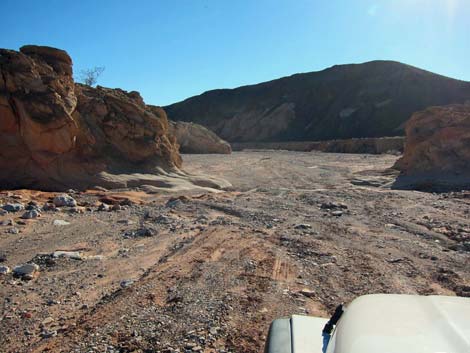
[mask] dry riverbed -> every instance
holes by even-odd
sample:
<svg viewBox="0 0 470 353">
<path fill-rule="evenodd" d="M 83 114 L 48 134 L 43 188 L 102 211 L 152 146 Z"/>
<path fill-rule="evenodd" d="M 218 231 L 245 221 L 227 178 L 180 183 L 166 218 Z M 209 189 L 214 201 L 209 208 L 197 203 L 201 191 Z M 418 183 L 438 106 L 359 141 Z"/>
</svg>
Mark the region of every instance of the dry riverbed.
<svg viewBox="0 0 470 353">
<path fill-rule="evenodd" d="M 70 192 L 78 206 L 51 206 L 57 194 L 22 190 L 0 192 L 0 204 L 21 204 L 31 216 L 38 209 L 40 217 L 22 220 L 25 209 L 0 215 L 0 266 L 7 272 L 22 264 L 31 264 L 26 275 L 16 268 L 17 273 L 0 274 L 0 352 L 261 352 L 270 320 L 293 313 L 328 316 L 337 304 L 367 293 L 402 293 L 470 296 L 470 192 L 437 194 L 390 189 L 396 173 L 388 171 L 397 156 L 310 153 L 271 151 L 253 151 L 221 155 L 184 155 L 184 164 L 187 171 L 226 178 L 234 188 L 223 193 L 147 194 L 139 190 Z M 49 201 L 49 210 L 41 209 Z"/>
</svg>

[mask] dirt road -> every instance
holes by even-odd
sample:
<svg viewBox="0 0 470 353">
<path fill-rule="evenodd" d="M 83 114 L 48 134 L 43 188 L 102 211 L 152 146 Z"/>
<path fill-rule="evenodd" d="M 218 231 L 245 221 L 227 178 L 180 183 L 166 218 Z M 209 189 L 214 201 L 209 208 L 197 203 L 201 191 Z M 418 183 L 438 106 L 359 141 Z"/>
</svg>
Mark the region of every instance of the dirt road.
<svg viewBox="0 0 470 353">
<path fill-rule="evenodd" d="M 110 211 L 98 211 L 100 200 L 110 192 L 99 191 L 72 195 L 83 208 L 42 212 L 41 218 L 21 221 L 19 212 L 0 216 L 5 225 L 0 226 L 1 265 L 13 266 L 32 261 L 40 266 L 39 274 L 29 281 L 9 275 L 0 275 L 0 348 L 4 352 L 261 352 L 270 320 L 295 313 L 328 316 L 336 305 L 367 293 L 408 293 L 470 296 L 470 194 L 465 192 L 442 194 L 390 190 L 395 175 L 387 170 L 398 157 L 387 155 L 358 155 L 288 152 L 252 151 L 221 155 L 184 155 L 186 171 L 224 177 L 234 185 L 232 190 L 217 194 L 149 195 L 133 189 L 116 195 L 129 198 L 124 205 Z M 16 191 L 0 194 L 1 204 L 37 200 L 41 205 L 51 194 Z M 50 256 L 56 250 L 79 251 L 80 259 Z M 57 219 L 70 224 L 57 225 Z"/>
</svg>

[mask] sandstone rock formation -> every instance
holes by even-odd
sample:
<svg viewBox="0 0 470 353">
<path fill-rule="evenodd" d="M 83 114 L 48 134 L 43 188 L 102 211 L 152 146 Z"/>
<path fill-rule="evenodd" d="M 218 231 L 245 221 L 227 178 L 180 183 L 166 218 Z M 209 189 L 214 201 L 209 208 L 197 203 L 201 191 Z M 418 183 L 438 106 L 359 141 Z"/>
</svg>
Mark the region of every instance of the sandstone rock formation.
<svg viewBox="0 0 470 353">
<path fill-rule="evenodd" d="M 397 186 L 401 185 L 420 188 L 431 187 L 443 188 L 452 187 L 470 187 L 470 105 L 449 105 L 451 106 L 432 107 L 420 112 L 415 113 L 406 125 L 406 140 L 404 156 L 396 162 L 395 167 L 401 171 L 402 175 L 397 182 Z"/>
<path fill-rule="evenodd" d="M 183 153 L 208 154 L 214 153 L 221 154 L 230 154 L 232 151 L 231 147 L 229 143 L 221 139 L 214 133 L 201 125 L 193 123 L 183 122 L 176 122 L 170 121 L 169 123 L 170 133 L 175 136 L 177 142 L 180 147 L 180 152 Z"/>
<path fill-rule="evenodd" d="M 30 187 L 51 190 L 61 190 L 73 187 L 83 189 L 98 185 L 109 188 L 148 185 L 154 187 L 176 187 L 186 189 L 199 186 L 206 187 L 224 187 L 226 183 L 208 178 L 190 176 L 180 170 L 181 160 L 175 138 L 170 134 L 167 117 L 162 109 L 147 107 L 138 92 L 127 92 L 119 89 L 95 88 L 74 83 L 72 76 L 72 60 L 65 51 L 48 47 L 24 46 L 19 51 L 0 49 L 0 160 L 0 185 L 4 188 Z"/>
<path fill-rule="evenodd" d="M 403 135 L 404 124 L 413 113 L 431 106 L 463 103 L 470 98 L 470 83 L 449 78 L 396 62 L 386 61 L 374 61 L 362 64 L 340 65 L 321 71 L 294 75 L 263 83 L 231 89 L 222 89 L 210 91 L 164 108 L 170 120 L 195 122 L 209 128 L 223 139 L 231 142 L 268 142 L 291 141 L 311 141 Z"/>
</svg>

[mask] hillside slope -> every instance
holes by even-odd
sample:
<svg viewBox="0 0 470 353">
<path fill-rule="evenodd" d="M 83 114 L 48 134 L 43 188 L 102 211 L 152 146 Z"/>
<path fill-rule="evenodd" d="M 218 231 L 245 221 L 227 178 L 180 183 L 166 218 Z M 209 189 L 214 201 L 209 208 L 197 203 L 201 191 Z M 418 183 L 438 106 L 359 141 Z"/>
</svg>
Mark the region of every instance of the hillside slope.
<svg viewBox="0 0 470 353">
<path fill-rule="evenodd" d="M 339 65 L 317 72 L 298 74 L 263 83 L 231 89 L 222 89 L 210 91 L 164 108 L 171 120 L 192 121 L 208 127 L 222 138 L 232 142 L 260 141 L 319 140 L 344 138 L 394 136 L 403 134 L 403 126 L 412 113 L 430 106 L 464 102 L 470 99 L 470 83 L 449 78 L 394 61 L 373 61 L 361 64 Z"/>
</svg>

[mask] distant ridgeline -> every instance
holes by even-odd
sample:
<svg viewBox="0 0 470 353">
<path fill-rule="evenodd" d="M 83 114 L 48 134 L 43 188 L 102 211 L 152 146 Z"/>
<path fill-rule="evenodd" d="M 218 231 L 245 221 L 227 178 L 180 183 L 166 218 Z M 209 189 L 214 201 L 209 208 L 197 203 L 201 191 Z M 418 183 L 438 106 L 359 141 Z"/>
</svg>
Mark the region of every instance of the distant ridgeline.
<svg viewBox="0 0 470 353">
<path fill-rule="evenodd" d="M 470 83 L 449 78 L 397 62 L 387 61 L 374 61 L 367 63 L 335 66 L 318 72 L 298 74 L 263 83 L 231 89 L 222 89 L 210 91 L 164 108 L 171 120 L 180 121 L 190 121 L 204 125 L 229 142 L 254 142 L 309 141 L 373 137 L 395 136 L 404 134 L 404 124 L 414 112 L 433 106 L 470 101 Z"/>
<path fill-rule="evenodd" d="M 396 137 L 366 138 L 358 138 L 339 140 L 317 141 L 264 142 L 236 142 L 231 144 L 234 151 L 264 149 L 298 151 L 303 152 L 317 151 L 333 153 L 352 153 L 375 154 L 391 153 L 393 154 L 402 153 L 404 149 L 405 137 L 400 136 Z"/>
</svg>

